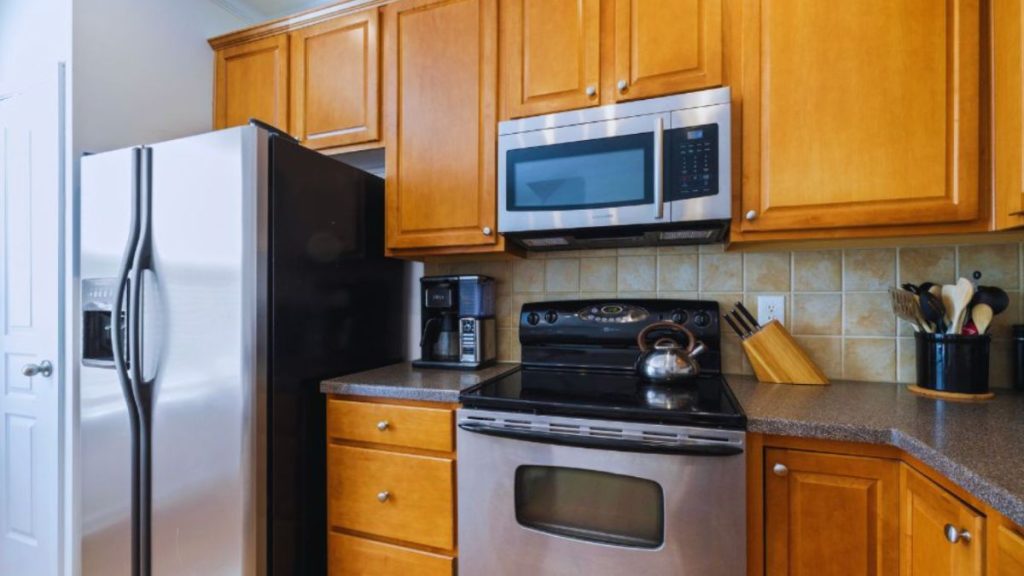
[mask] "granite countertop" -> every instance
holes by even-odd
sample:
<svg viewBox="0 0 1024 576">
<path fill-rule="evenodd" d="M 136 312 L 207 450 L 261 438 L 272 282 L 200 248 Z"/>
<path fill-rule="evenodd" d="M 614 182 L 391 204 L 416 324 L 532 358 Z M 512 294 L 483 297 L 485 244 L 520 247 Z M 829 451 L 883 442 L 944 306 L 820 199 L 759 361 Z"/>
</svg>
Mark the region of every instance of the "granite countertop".
<svg viewBox="0 0 1024 576">
<path fill-rule="evenodd" d="M 891 445 L 901 449 L 924 462 L 1019 525 L 1024 525 L 1024 394 L 998 391 L 995 400 L 975 403 L 944 402 L 914 395 L 902 384 L 834 381 L 830 386 L 760 384 L 751 376 L 727 375 L 728 382 L 748 417 L 748 431 L 779 435 Z M 518 369 L 519 364 L 503 363 L 478 371 L 414 368 L 407 362 L 324 381 L 320 390 L 325 393 L 457 403 L 459 392 Z"/>
<path fill-rule="evenodd" d="M 726 378 L 748 417 L 748 431 L 780 435 L 892 445 L 914 456 L 1020 525 L 1024 525 L 1024 395 L 1010 391 L 1000 392 L 992 401 L 972 403 L 938 401 L 913 394 L 905 386 L 890 383 L 834 382 L 828 386 L 802 386 L 758 383 L 753 377 L 731 375 Z"/>
<path fill-rule="evenodd" d="M 476 385 L 502 376 L 519 368 L 519 363 L 499 363 L 487 368 L 476 370 L 460 370 L 433 368 L 415 368 L 409 361 L 323 381 L 320 388 L 322 393 L 366 396 L 410 400 L 458 403 L 460 392 Z"/>
</svg>

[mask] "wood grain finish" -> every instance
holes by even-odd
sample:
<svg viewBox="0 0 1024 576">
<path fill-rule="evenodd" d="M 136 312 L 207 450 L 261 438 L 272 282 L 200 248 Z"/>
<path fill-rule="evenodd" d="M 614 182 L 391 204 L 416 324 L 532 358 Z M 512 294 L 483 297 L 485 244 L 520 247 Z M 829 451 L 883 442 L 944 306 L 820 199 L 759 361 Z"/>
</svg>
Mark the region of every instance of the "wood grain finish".
<svg viewBox="0 0 1024 576">
<path fill-rule="evenodd" d="M 800 0 L 745 1 L 742 14 L 743 185 L 740 215 L 754 210 L 756 218 L 739 220 L 742 233 L 969 221 L 979 216 L 979 134 L 980 10 L 978 0 L 875 0 L 841 3 L 804 2 Z"/>
<path fill-rule="evenodd" d="M 997 230 L 1024 226 L 1024 10 L 1019 0 L 991 0 L 992 21 L 993 117 L 993 148 L 995 203 L 994 219 Z"/>
<path fill-rule="evenodd" d="M 900 576 L 945 576 L 984 575 L 985 517 L 907 465 L 901 465 L 902 498 Z M 971 540 L 952 543 L 947 540 L 944 529 L 947 524 L 970 532 Z"/>
<path fill-rule="evenodd" d="M 773 320 L 762 327 L 759 331 L 742 341 L 742 346 L 759 382 L 813 385 L 828 385 L 829 380 L 822 371 L 808 356 L 786 329 L 777 321 Z"/>
<path fill-rule="evenodd" d="M 289 44 L 287 36 L 276 36 L 234 46 L 217 51 L 215 57 L 215 81 L 214 128 L 218 129 L 247 124 L 251 118 L 255 118 L 288 132 L 288 50 Z"/>
<path fill-rule="evenodd" d="M 899 492 L 898 461 L 770 448 L 765 451 L 764 472 L 766 574 L 795 576 L 864 575 L 895 574 L 898 568 Z M 773 471 L 776 465 L 785 466 L 785 474 L 778 474 Z"/>
<path fill-rule="evenodd" d="M 614 69 L 614 100 L 619 101 L 646 98 L 718 86 L 722 81 L 723 56 L 722 51 L 722 0 L 615 0 Z M 620 90 L 617 84 L 623 80 L 627 85 L 625 90 Z"/>
<path fill-rule="evenodd" d="M 497 0 L 404 0 L 385 6 L 385 124 L 387 176 L 386 191 L 387 248 L 394 250 L 458 246 L 494 246 L 498 235 L 496 231 L 496 158 Z"/>
<path fill-rule="evenodd" d="M 1001 523 L 997 522 L 990 540 L 994 546 L 991 550 L 989 561 L 989 576 L 1019 576 L 1024 574 L 1024 533 L 1005 520 Z"/>
<path fill-rule="evenodd" d="M 444 452 L 454 452 L 453 412 L 449 409 L 408 406 L 330 399 L 327 406 L 327 428 L 328 438 Z"/>
<path fill-rule="evenodd" d="M 371 142 L 379 139 L 379 66 L 378 9 L 372 9 L 332 19 L 291 33 L 291 119 L 292 133 L 310 148 L 320 149 Z"/>
<path fill-rule="evenodd" d="M 501 3 L 500 28 L 505 96 L 509 117 L 519 117 L 543 114 L 592 106 L 600 103 L 600 0 L 510 0 Z M 588 86 L 594 92 L 588 95 Z"/>
<path fill-rule="evenodd" d="M 450 576 L 455 573 L 455 561 L 451 556 L 421 551 L 344 534 L 331 532 L 328 536 L 329 564 L 329 576 Z"/>
<path fill-rule="evenodd" d="M 454 461 L 450 459 L 397 453 L 350 446 L 331 444 L 327 450 L 328 484 L 328 519 L 331 526 L 444 550 L 454 549 Z M 387 498 L 382 502 L 378 496 L 387 491 Z"/>
</svg>

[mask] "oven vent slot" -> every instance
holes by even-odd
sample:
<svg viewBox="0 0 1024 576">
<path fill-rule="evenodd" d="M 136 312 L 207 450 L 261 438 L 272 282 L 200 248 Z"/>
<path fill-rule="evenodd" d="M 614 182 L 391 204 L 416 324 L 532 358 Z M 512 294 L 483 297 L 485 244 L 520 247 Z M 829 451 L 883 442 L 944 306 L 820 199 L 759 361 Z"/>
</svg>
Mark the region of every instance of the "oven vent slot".
<svg viewBox="0 0 1024 576">
<path fill-rule="evenodd" d="M 483 422 L 496 422 L 497 420 L 496 418 L 488 417 L 472 416 L 468 416 L 467 419 L 469 420 Z"/>
<path fill-rule="evenodd" d="M 572 434 L 577 435 L 581 434 L 581 428 L 577 425 L 558 423 L 549 423 L 549 429 L 551 432 L 565 434 Z"/>
<path fill-rule="evenodd" d="M 690 434 L 686 437 L 693 440 L 706 441 L 728 443 L 733 442 L 728 438 L 711 436 L 699 435 Z"/>
<path fill-rule="evenodd" d="M 661 440 L 674 441 L 679 439 L 679 435 L 674 433 L 670 433 L 650 431 L 642 431 L 642 436 L 646 439 Z"/>
</svg>

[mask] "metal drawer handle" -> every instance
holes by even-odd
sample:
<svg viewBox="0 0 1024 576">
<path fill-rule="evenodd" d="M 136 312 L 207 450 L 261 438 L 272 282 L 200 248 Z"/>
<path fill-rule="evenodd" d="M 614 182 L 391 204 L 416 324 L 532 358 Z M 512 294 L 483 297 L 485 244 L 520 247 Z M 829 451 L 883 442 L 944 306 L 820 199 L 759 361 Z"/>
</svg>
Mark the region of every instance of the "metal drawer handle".
<svg viewBox="0 0 1024 576">
<path fill-rule="evenodd" d="M 755 220 L 756 219 L 758 214 L 757 211 L 753 210 L 749 210 L 745 215 L 746 220 L 751 221 Z"/>
<path fill-rule="evenodd" d="M 33 377 L 37 375 L 40 375 L 47 378 L 51 376 L 53 371 L 53 366 L 51 362 L 46 359 L 38 364 L 25 364 L 22 368 L 22 374 L 27 377 Z"/>
<path fill-rule="evenodd" d="M 784 477 L 788 475 L 788 468 L 784 464 L 780 463 L 776 463 L 773 467 L 773 473 L 777 476 Z"/>
<path fill-rule="evenodd" d="M 388 421 L 387 420 L 383 420 L 378 422 L 376 426 L 378 430 L 382 432 L 388 430 L 390 425 Z"/>
<path fill-rule="evenodd" d="M 377 498 L 379 502 L 383 503 L 389 500 L 390 496 L 390 494 L 387 490 L 383 490 L 385 491 L 382 491 L 377 494 Z"/>
<path fill-rule="evenodd" d="M 972 539 L 971 533 L 965 529 L 959 529 L 951 524 L 947 524 L 944 526 L 945 538 L 951 543 L 955 544 L 961 541 L 966 544 L 970 543 Z"/>
</svg>

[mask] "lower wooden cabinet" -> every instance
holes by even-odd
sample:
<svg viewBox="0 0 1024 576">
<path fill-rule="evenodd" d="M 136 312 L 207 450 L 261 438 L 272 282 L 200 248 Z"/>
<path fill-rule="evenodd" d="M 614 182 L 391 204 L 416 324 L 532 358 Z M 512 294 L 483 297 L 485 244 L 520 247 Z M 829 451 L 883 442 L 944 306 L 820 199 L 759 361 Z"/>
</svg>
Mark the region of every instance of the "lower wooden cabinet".
<svg viewBox="0 0 1024 576">
<path fill-rule="evenodd" d="M 901 505 L 901 575 L 906 576 L 930 576 L 979 575 L 984 574 L 984 557 L 985 517 L 950 493 L 908 466 L 902 465 L 901 480 L 903 495 Z"/>
<path fill-rule="evenodd" d="M 410 574 L 429 576 L 454 574 L 456 541 L 455 467 L 453 405 L 413 402 L 382 402 L 351 397 L 331 397 L 327 404 L 327 478 L 329 569 L 331 575 L 396 576 Z"/>
<path fill-rule="evenodd" d="M 899 463 L 891 460 L 783 449 L 768 449 L 765 453 L 765 543 L 767 573 L 775 575 L 816 576 L 847 574 L 895 574 L 898 569 L 898 535 Z"/>
<path fill-rule="evenodd" d="M 1024 573 L 1024 530 L 1005 521 L 993 523 L 990 539 L 991 543 L 989 549 L 989 576 L 1018 576 Z"/>
</svg>

